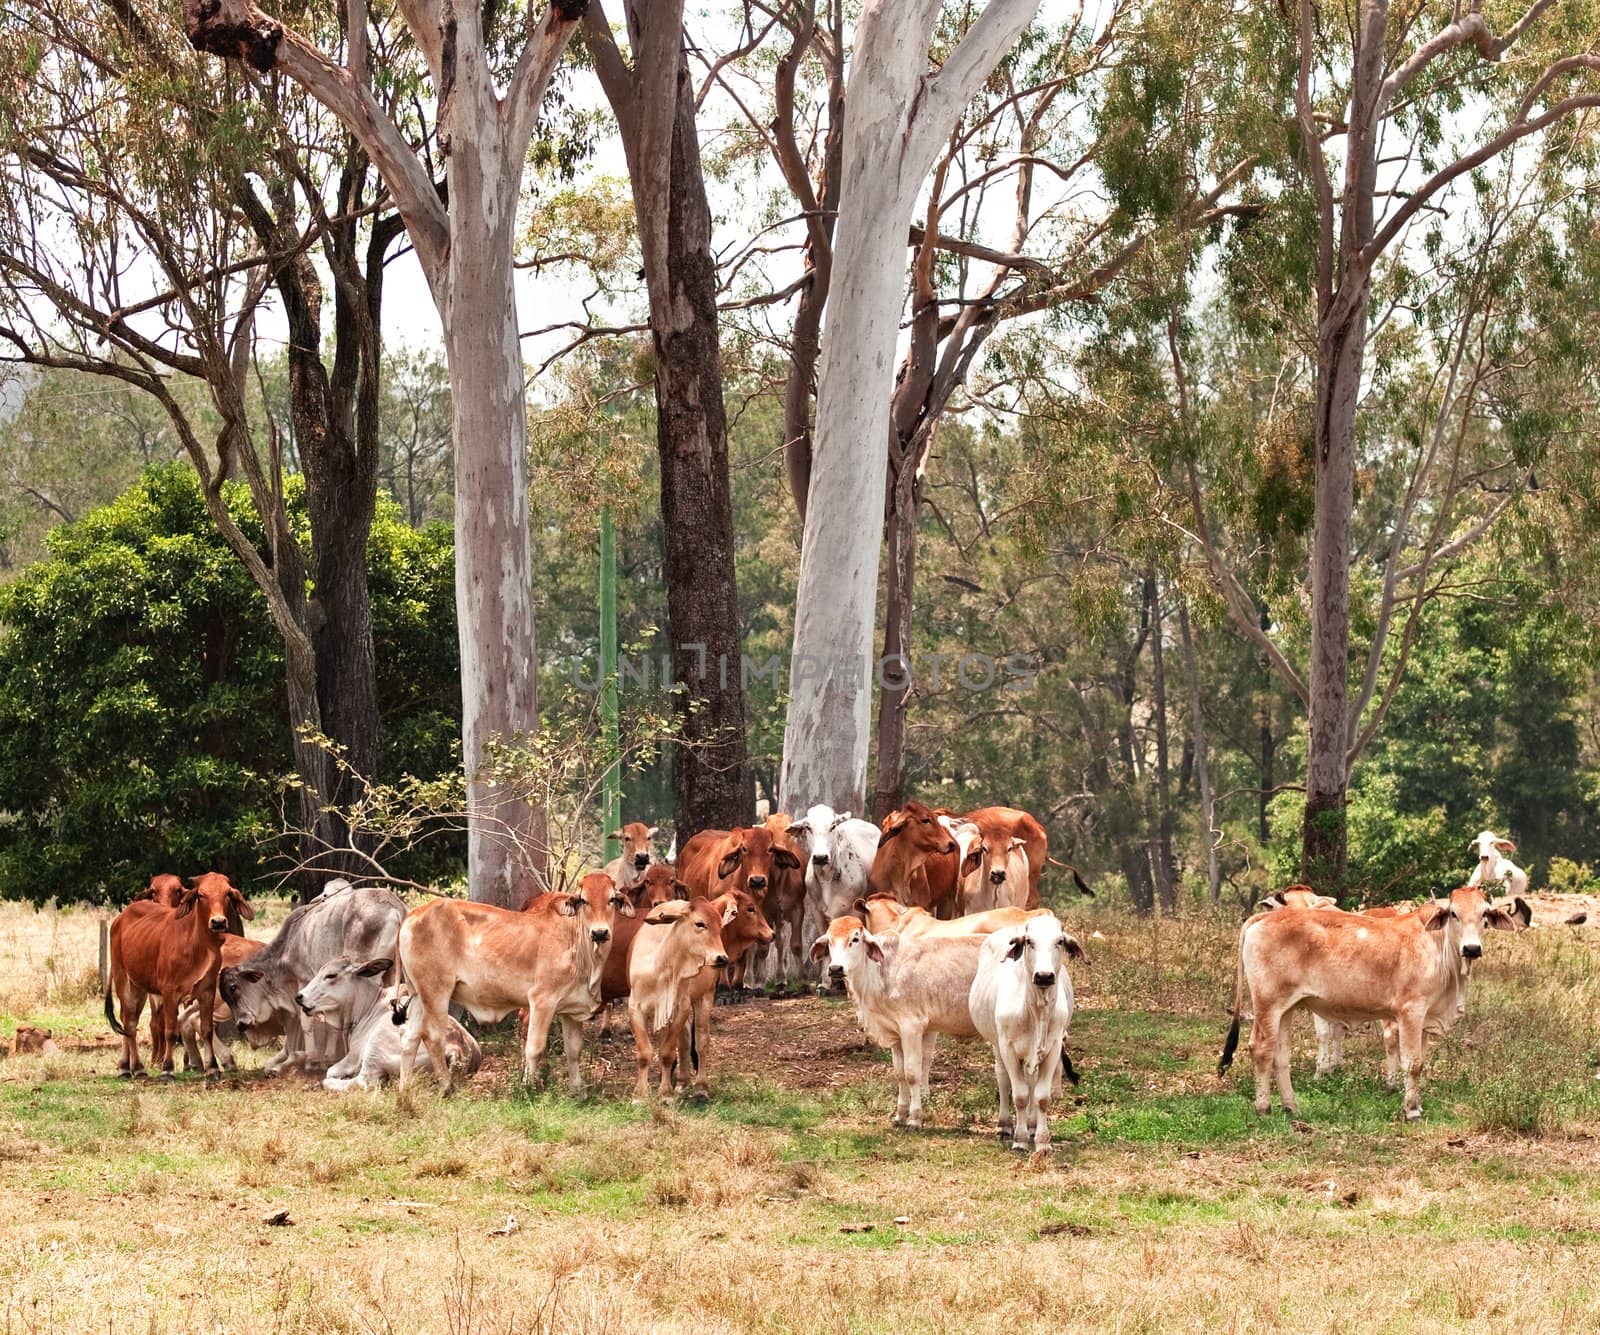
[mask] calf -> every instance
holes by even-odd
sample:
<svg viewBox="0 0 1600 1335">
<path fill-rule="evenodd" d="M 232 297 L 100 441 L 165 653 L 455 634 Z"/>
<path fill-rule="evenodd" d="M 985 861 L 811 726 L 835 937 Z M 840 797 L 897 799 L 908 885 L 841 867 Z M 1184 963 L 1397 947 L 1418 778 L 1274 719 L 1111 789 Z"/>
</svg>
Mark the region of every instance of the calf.
<svg viewBox="0 0 1600 1335">
<path fill-rule="evenodd" d="M 1480 886 L 1487 890 L 1502 890 L 1514 897 L 1526 894 L 1528 887 L 1528 874 L 1504 855 L 1516 851 L 1516 846 L 1512 841 L 1498 837 L 1492 831 L 1484 830 L 1470 842 L 1468 846 L 1476 851 L 1478 860 L 1468 880 L 1468 886 Z"/>
<path fill-rule="evenodd" d="M 992 932 L 980 951 L 978 968 L 968 998 L 973 1023 L 994 1052 L 1001 1138 L 1010 1137 L 1014 1150 L 1046 1150 L 1050 1142 L 1047 1107 L 1060 1079 L 1065 1041 L 1073 1010 L 1073 991 L 1067 969 L 1067 957 L 1084 957 L 1080 946 L 1048 912 L 1028 919 L 1021 927 Z"/>
<path fill-rule="evenodd" d="M 708 898 L 735 887 L 763 903 L 777 870 L 797 870 L 800 865 L 798 856 L 786 842 L 779 842 L 773 830 L 763 826 L 737 828 L 731 831 L 707 830 L 695 835 L 685 846 L 678 860 L 679 877 L 688 886 L 692 898 Z"/>
<path fill-rule="evenodd" d="M 152 875 L 147 888 L 135 896 L 133 902 L 149 901 L 173 909 L 177 908 L 185 889 L 182 879 L 177 875 L 169 873 Z"/>
<path fill-rule="evenodd" d="M 118 1069 L 131 1077 L 144 1071 L 138 1050 L 137 1023 L 147 997 L 160 998 L 152 1040 L 152 1058 L 167 1076 L 173 1072 L 173 1052 L 179 1037 L 178 1013 L 181 1002 L 192 995 L 201 1007 L 200 1042 L 209 1072 L 220 1070 L 212 1044 L 212 1020 L 221 955 L 230 906 L 246 918 L 254 915 L 240 891 L 219 873 L 205 873 L 182 893 L 176 909 L 141 900 L 129 905 L 110 925 L 110 975 L 104 998 L 105 1013 L 114 1031 L 124 1038 L 124 1055 Z M 121 1007 L 121 1024 L 113 1008 L 113 993 Z"/>
<path fill-rule="evenodd" d="M 705 969 L 688 982 L 686 1000 L 689 1007 L 690 1064 L 694 1069 L 693 1093 L 699 1098 L 709 1098 L 708 1077 L 712 1010 L 719 972 L 730 975 L 753 950 L 773 942 L 774 930 L 750 895 L 732 890 L 708 902 L 720 920 L 722 946 L 730 963 L 725 970 Z M 663 1040 L 659 1050 L 664 1069 L 678 1066 L 683 1030 L 681 1026 Z"/>
<path fill-rule="evenodd" d="M 407 909 L 394 891 L 374 886 L 354 886 L 342 881 L 331 883 L 318 898 L 293 910 L 270 942 L 250 960 L 222 970 L 219 987 L 243 1036 L 259 1047 L 268 1035 L 282 1032 L 285 1046 L 263 1069 L 271 1075 L 298 1068 L 320 1074 L 345 1054 L 345 1037 L 353 1026 L 354 1017 L 343 1017 L 334 1025 L 309 1020 L 294 998 L 326 962 L 342 954 L 361 959 L 395 956 L 397 934 Z"/>
<path fill-rule="evenodd" d="M 811 948 L 814 961 L 827 960 L 830 981 L 843 983 L 856 1006 L 858 1019 L 870 1041 L 891 1048 L 898 1096 L 893 1123 L 918 1131 L 923 1121 L 923 1092 L 929 1081 L 937 1034 L 971 1038 L 977 1035 L 968 1002 L 985 936 L 973 934 L 933 939 L 907 938 L 893 932 L 879 936 L 869 932 L 858 918 L 849 915 L 835 920 Z"/>
<path fill-rule="evenodd" d="M 731 918 L 737 911 L 730 896 L 718 901 L 700 900 L 659 906 L 646 917 L 632 943 L 628 961 L 629 1015 L 635 1041 L 637 1072 L 635 1099 L 647 1099 L 650 1069 L 659 1059 L 661 1067 L 659 1093 L 664 1098 L 672 1093 L 674 1070 L 665 1053 L 668 1042 L 676 1053 L 677 1038 L 690 1019 L 692 1008 L 690 985 L 703 973 L 713 973 L 729 963 L 721 938 L 724 915 Z"/>
<path fill-rule="evenodd" d="M 1218 1066 L 1219 1074 L 1227 1069 L 1237 1045 L 1244 989 L 1248 985 L 1253 1015 L 1252 1048 L 1256 1078 L 1255 1108 L 1263 1116 L 1270 1110 L 1273 1074 L 1285 1108 L 1291 1116 L 1299 1116 L 1289 1070 L 1290 1016 L 1302 1004 L 1315 1015 L 1348 1024 L 1392 1020 L 1397 1028 L 1398 1051 L 1405 1082 L 1404 1107 L 1408 1121 L 1421 1117 L 1420 1076 L 1428 1037 L 1442 1037 L 1463 1011 L 1469 965 L 1482 954 L 1482 929 L 1516 930 L 1527 921 L 1494 908 L 1479 887 L 1464 887 L 1410 915 L 1380 918 L 1321 908 L 1285 908 L 1249 919 L 1242 932 L 1230 1031 Z"/>
<path fill-rule="evenodd" d="M 654 861 L 654 849 L 651 841 L 660 833 L 657 826 L 646 826 L 641 822 L 631 822 L 612 832 L 607 838 L 620 841 L 622 845 L 621 853 L 603 869 L 621 889 L 632 891 L 637 887 Z"/>
<path fill-rule="evenodd" d="M 377 984 L 390 970 L 392 961 L 382 957 L 364 962 L 340 955 L 320 972 L 300 993 L 301 1006 L 310 1015 L 340 1016 L 353 1013 L 359 1016 L 349 1036 L 347 1053 L 328 1070 L 322 1085 L 330 1091 L 377 1088 L 400 1073 L 403 1036 L 393 1017 L 397 1005 L 403 1008 L 405 992 L 398 984 L 380 988 Z M 477 1041 L 452 1017 L 445 1046 L 450 1071 L 471 1076 L 481 1067 L 482 1053 Z M 421 1069 L 433 1069 L 426 1049 L 419 1054 Z"/>
<path fill-rule="evenodd" d="M 612 943 L 604 961 L 601 976 L 601 1015 L 600 1036 L 610 1035 L 612 1004 L 628 995 L 628 961 L 632 943 L 645 920 L 655 908 L 672 901 L 688 901 L 688 888 L 678 880 L 672 867 L 659 863 L 651 866 L 633 894 L 634 915 L 619 917 L 614 921 Z"/>
<path fill-rule="evenodd" d="M 575 893 L 549 893 L 536 897 L 521 912 L 460 900 L 434 900 L 411 913 L 400 927 L 399 944 L 400 970 L 413 995 L 396 1013 L 407 1022 L 402 1048 L 399 1086 L 409 1084 L 419 1046 L 425 1046 L 444 1092 L 453 1086 L 447 1046 L 450 1005 L 461 1005 L 479 1022 L 494 1022 L 514 1010 L 526 1008 L 530 1019 L 524 1046 L 523 1080 L 531 1085 L 537 1078 L 553 1020 L 561 1021 L 568 1079 L 573 1093 L 582 1093 L 582 1023 L 600 1003 L 603 964 L 610 950 L 615 915 L 632 916 L 632 900 L 603 871 L 584 875 Z"/>
<path fill-rule="evenodd" d="M 775 859 L 766 893 L 761 902 L 761 912 L 774 931 L 776 943 L 769 949 L 766 943 L 753 952 L 752 971 L 764 982 L 786 981 L 800 977 L 804 962 L 803 935 L 806 923 L 808 870 L 803 842 L 795 834 L 790 816 L 778 812 L 767 817 L 762 825 L 772 833 L 774 851 L 781 849 L 793 856 L 793 866 L 787 857 L 780 863 Z M 730 965 L 728 981 L 736 989 L 745 986 L 746 963 L 741 957 Z"/>
</svg>

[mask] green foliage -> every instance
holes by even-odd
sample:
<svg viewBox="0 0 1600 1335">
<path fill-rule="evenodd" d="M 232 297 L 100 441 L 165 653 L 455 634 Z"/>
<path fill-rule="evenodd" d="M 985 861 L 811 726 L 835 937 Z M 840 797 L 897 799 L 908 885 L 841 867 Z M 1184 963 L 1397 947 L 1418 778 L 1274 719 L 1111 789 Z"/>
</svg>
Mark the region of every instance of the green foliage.
<svg viewBox="0 0 1600 1335">
<path fill-rule="evenodd" d="M 0 811 L 0 888 L 7 897 L 123 901 L 155 871 L 193 872 L 213 866 L 245 881 L 258 869 L 262 841 L 277 833 L 276 785 L 290 758 L 281 645 L 259 593 L 211 524 L 192 471 L 179 464 L 150 469 L 119 499 L 50 534 L 48 559 L 29 567 L 0 596 Z M 449 535 L 440 527 L 414 533 L 383 506 L 369 547 L 384 769 L 436 773 L 452 764 L 460 720 Z M 260 541 L 246 497 L 231 489 L 226 500 L 243 531 Z"/>
</svg>

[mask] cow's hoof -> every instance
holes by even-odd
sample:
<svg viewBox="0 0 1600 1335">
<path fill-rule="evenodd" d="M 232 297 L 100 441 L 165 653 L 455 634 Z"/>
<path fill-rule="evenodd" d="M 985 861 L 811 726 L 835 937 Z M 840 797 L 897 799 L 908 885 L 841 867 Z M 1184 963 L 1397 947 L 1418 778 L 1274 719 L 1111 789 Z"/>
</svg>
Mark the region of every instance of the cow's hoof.
<svg viewBox="0 0 1600 1335">
<path fill-rule="evenodd" d="M 1423 1110 L 1419 1107 L 1405 1109 L 1405 1118 L 1407 1122 L 1419 1121 L 1423 1116 Z"/>
<path fill-rule="evenodd" d="M 1010 1147 L 1012 1151 L 1025 1155 L 1031 1153 L 1031 1148 L 1028 1143 L 1021 1141 L 1013 1141 Z"/>
<path fill-rule="evenodd" d="M 164 1069 L 160 1074 L 159 1078 L 163 1081 L 172 1081 L 174 1078 L 174 1071 Z"/>
</svg>

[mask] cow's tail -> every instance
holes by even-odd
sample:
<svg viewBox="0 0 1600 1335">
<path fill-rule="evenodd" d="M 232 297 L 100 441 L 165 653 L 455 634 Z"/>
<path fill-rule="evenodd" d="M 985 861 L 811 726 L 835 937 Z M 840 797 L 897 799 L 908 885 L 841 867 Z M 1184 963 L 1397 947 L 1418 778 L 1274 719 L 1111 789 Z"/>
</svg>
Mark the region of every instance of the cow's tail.
<svg viewBox="0 0 1600 1335">
<path fill-rule="evenodd" d="M 691 1070 L 698 1074 L 700 1065 L 697 1044 L 697 1032 L 695 1018 L 691 1015 L 689 1026 L 689 1054 Z"/>
<path fill-rule="evenodd" d="M 1236 968 L 1232 1001 L 1232 1020 L 1217 1067 L 1219 1077 L 1223 1076 L 1231 1065 L 1237 1048 L 1240 1033 L 1244 985 L 1243 960 L 1244 933 L 1249 923 L 1240 931 L 1239 948 L 1236 957 Z"/>
<path fill-rule="evenodd" d="M 397 937 L 394 959 L 391 972 L 398 991 L 396 998 L 391 1003 L 391 1021 L 396 1026 L 403 1026 L 407 1021 L 410 1005 L 415 996 L 415 992 L 406 973 L 399 948 L 399 941 Z"/>
<path fill-rule="evenodd" d="M 114 1033 L 120 1036 L 125 1033 L 116 1016 L 113 1000 L 112 982 L 108 979 L 104 994 L 104 1011 L 107 1019 Z"/>
<path fill-rule="evenodd" d="M 1047 855 L 1046 863 L 1062 869 L 1069 872 L 1080 893 L 1089 898 L 1096 898 L 1095 892 L 1092 890 L 1073 865 Z"/>
</svg>

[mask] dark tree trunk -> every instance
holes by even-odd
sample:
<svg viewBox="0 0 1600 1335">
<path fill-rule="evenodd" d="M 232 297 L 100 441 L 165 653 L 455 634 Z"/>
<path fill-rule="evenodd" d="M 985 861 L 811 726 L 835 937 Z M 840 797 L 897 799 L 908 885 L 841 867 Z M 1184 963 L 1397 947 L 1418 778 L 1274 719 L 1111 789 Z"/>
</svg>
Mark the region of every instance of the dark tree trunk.
<svg viewBox="0 0 1600 1335">
<path fill-rule="evenodd" d="M 1271 837 L 1270 800 L 1275 784 L 1275 762 L 1277 743 L 1273 728 L 1273 694 L 1275 683 L 1271 667 L 1263 661 L 1259 733 L 1258 840 L 1264 849 Z M 1270 628 L 1270 618 L 1267 608 L 1263 605 L 1260 612 L 1262 630 Z"/>
<path fill-rule="evenodd" d="M 689 687 L 676 698 L 683 738 L 674 753 L 675 816 L 680 849 L 699 830 L 749 824 L 755 811 L 747 764 L 727 434 L 718 341 L 717 276 L 711 249 L 711 222 L 700 158 L 692 87 L 686 61 L 681 64 L 673 132 L 665 272 L 656 276 L 666 300 L 652 296 L 652 325 L 656 358 L 656 396 L 669 625 L 676 679 Z"/>
<path fill-rule="evenodd" d="M 915 586 L 915 562 L 921 491 L 914 466 L 903 453 L 891 453 L 891 469 L 899 469 L 891 478 L 891 505 L 887 523 L 886 604 L 877 735 L 877 750 L 872 819 L 879 822 L 904 802 L 906 720 L 911 684 L 910 639 Z"/>
<path fill-rule="evenodd" d="M 1153 710 L 1157 750 L 1155 798 L 1156 812 L 1151 844 L 1151 859 L 1157 893 L 1164 912 L 1175 912 L 1177 907 L 1177 880 L 1173 857 L 1172 838 L 1173 826 L 1170 776 L 1169 743 L 1162 619 L 1159 584 L 1153 569 L 1145 578 L 1145 594 L 1151 633 Z"/>
</svg>

